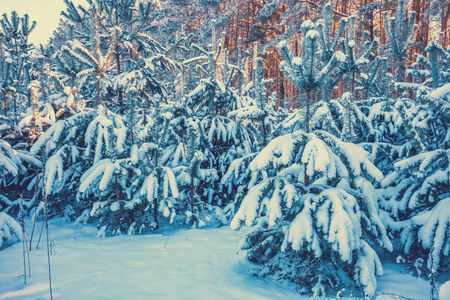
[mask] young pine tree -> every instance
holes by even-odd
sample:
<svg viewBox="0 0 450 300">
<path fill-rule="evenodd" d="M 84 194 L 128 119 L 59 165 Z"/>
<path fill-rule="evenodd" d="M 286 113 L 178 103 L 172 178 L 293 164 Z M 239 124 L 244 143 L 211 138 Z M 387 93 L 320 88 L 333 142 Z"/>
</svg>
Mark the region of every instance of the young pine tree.
<svg viewBox="0 0 450 300">
<path fill-rule="evenodd" d="M 382 274 L 381 263 L 374 249 L 382 247 L 392 252 L 392 245 L 387 236 L 385 228 L 379 217 L 378 198 L 374 187 L 383 177 L 381 173 L 369 160 L 365 151 L 360 147 L 350 143 L 346 143 L 325 132 L 305 133 L 302 130 L 273 139 L 250 163 L 251 173 L 261 173 L 260 178 L 249 190 L 231 224 L 233 229 L 237 229 L 243 224 L 256 226 L 245 238 L 242 248 L 248 250 L 247 255 L 249 260 L 262 266 L 256 274 L 260 276 L 272 276 L 280 280 L 288 279 L 301 285 L 305 293 L 311 292 L 316 296 L 324 296 L 337 287 L 359 287 L 362 294 L 374 296 L 376 289 L 376 276 Z M 304 176 L 309 176 L 311 182 L 308 186 L 304 184 Z"/>
</svg>

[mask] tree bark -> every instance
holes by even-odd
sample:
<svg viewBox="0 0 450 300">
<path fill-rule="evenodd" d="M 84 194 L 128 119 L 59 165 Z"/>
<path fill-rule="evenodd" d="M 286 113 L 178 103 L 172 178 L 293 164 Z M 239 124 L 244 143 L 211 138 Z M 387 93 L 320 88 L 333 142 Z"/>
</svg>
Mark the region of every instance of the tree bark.
<svg viewBox="0 0 450 300">
<path fill-rule="evenodd" d="M 119 75 L 121 74 L 121 70 L 120 63 L 121 65 L 120 57 L 119 46 L 117 42 L 115 49 L 116 64 L 117 70 L 117 75 Z M 123 104 L 123 92 L 121 87 L 119 87 L 118 92 L 118 102 L 120 109 L 122 108 Z M 116 3 L 115 10 L 116 27 L 117 26 L 119 25 L 118 14 L 118 7 Z"/>
<path fill-rule="evenodd" d="M 6 118 L 7 116 L 7 112 L 8 104 L 7 97 L 5 92 L 3 92 L 4 106 L 4 114 Z"/>
<path fill-rule="evenodd" d="M 101 74 L 99 71 L 97 74 L 97 108 L 100 104 L 100 89 L 101 85 L 100 82 L 101 78 Z"/>
<path fill-rule="evenodd" d="M 309 122 L 310 120 L 310 102 L 311 104 L 310 97 L 311 99 L 310 91 L 307 91 L 306 113 L 305 128 L 306 133 L 308 133 L 310 132 Z M 309 177 L 307 174 L 307 163 L 305 163 L 304 168 L 304 184 L 305 186 L 309 186 Z"/>
<path fill-rule="evenodd" d="M 447 29 L 448 21 L 450 13 L 450 7 L 448 6 L 447 6 L 443 9 L 441 17 L 441 31 L 444 34 L 442 44 L 443 48 L 445 49 L 447 45 L 447 40 L 448 34 Z"/>
<path fill-rule="evenodd" d="M 194 198 L 195 188 L 194 177 L 192 173 L 191 176 L 191 204 L 190 202 L 191 210 L 192 215 L 194 212 Z"/>
</svg>

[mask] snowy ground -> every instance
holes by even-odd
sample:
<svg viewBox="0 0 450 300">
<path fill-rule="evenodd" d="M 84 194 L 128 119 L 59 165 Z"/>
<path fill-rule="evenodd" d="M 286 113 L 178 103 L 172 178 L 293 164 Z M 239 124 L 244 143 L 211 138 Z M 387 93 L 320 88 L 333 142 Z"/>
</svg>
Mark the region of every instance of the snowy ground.
<svg viewBox="0 0 450 300">
<path fill-rule="evenodd" d="M 233 232 L 227 227 L 205 230 L 180 230 L 172 231 L 167 234 L 156 234 L 140 236 L 125 236 L 106 238 L 93 238 L 96 229 L 92 227 L 77 228 L 72 224 L 66 224 L 59 221 L 52 221 L 50 228 L 51 235 L 56 245 L 55 252 L 51 257 L 52 265 L 52 278 L 54 299 L 246 299 L 309 299 L 299 295 L 293 286 L 284 286 L 267 280 L 255 278 L 249 273 L 250 265 L 245 260 L 243 251 L 237 253 L 237 246 L 245 232 Z M 0 299 L 49 299 L 48 286 L 47 259 L 45 241 L 41 241 L 40 249 L 31 251 L 32 276 L 24 286 L 23 279 L 22 245 L 19 243 L 0 251 Z M 402 273 L 402 268 L 397 265 L 385 265 L 385 276 L 379 279 L 379 295 L 376 299 L 395 299 L 395 295 L 413 299 L 429 299 L 429 289 L 426 281 Z"/>
</svg>

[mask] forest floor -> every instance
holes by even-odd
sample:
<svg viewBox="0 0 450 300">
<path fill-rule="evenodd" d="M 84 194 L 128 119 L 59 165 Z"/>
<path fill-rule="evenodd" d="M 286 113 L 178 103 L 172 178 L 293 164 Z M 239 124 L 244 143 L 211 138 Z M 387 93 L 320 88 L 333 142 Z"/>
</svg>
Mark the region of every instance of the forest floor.
<svg viewBox="0 0 450 300">
<path fill-rule="evenodd" d="M 94 237 L 97 229 L 91 226 L 77 227 L 73 224 L 65 223 L 61 220 L 51 220 L 49 228 L 54 250 L 51 256 L 51 266 L 53 299 L 212 299 L 310 299 L 298 294 L 294 286 L 257 278 L 251 275 L 252 266 L 245 258 L 245 252 L 237 249 L 240 241 L 248 229 L 235 232 L 227 227 L 212 229 L 180 229 L 158 234 L 101 238 Z M 24 286 L 22 244 L 18 243 L 0 251 L 0 299 L 49 299 L 48 271 L 45 233 L 36 251 L 37 234 L 35 234 L 30 254 L 31 266 L 31 275 Z M 429 299 L 429 286 L 427 281 L 412 276 L 406 273 L 403 266 L 394 264 L 385 264 L 384 275 L 378 279 L 379 290 L 377 299 Z M 348 292 L 344 292 L 344 298 L 353 299 Z"/>
</svg>

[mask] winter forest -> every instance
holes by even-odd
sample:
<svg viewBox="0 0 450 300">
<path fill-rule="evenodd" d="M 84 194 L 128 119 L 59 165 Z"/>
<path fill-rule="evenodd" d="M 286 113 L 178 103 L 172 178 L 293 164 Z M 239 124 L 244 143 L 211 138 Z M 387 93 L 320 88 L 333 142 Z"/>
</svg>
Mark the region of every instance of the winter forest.
<svg viewBox="0 0 450 300">
<path fill-rule="evenodd" d="M 449 28 L 450 2 L 439 0 L 358 1 L 294 0 L 87 0 L 87 4 L 77 6 L 66 0 L 58 27 L 46 45 L 32 45 L 28 39 L 38 25 L 31 15 L 8 12 L 0 17 L 0 255 L 14 246 L 29 261 L 32 239 L 36 242 L 42 223 L 48 251 L 48 222 L 62 219 L 78 227 L 95 226 L 99 244 L 120 235 L 146 236 L 181 229 L 214 229 L 222 226 L 236 230 L 251 227 L 235 246 L 245 253 L 256 277 L 296 287 L 299 294 L 323 298 L 339 294 L 342 289 L 351 290 L 353 297 L 376 299 L 378 279 L 385 263 L 402 263 L 407 272 L 427 281 L 430 299 L 439 299 L 439 287 L 450 279 L 450 46 Z"/>
</svg>

